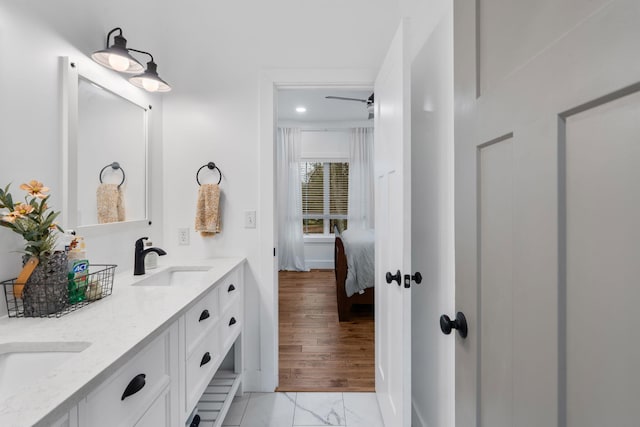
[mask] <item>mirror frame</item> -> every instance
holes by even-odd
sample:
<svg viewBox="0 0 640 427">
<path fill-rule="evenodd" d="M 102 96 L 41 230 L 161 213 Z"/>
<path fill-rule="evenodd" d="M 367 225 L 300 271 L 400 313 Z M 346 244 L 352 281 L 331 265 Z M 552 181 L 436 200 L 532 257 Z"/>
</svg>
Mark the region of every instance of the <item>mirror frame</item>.
<svg viewBox="0 0 640 427">
<path fill-rule="evenodd" d="M 151 101 L 133 87 L 130 94 L 118 86 L 119 81 L 113 80 L 121 77 L 114 75 L 111 70 L 103 69 L 89 60 L 81 64 L 69 57 L 61 57 L 62 77 L 61 105 L 62 117 L 62 202 L 63 210 L 61 215 L 63 228 L 81 231 L 83 235 L 92 234 L 96 232 L 110 232 L 119 229 L 152 225 L 150 209 L 151 205 L 149 151 L 150 147 L 149 138 L 151 133 L 150 124 L 150 116 L 152 109 Z M 144 110 L 145 180 L 145 218 L 102 224 L 78 225 L 77 214 L 78 205 L 77 200 L 78 195 L 77 186 L 71 185 L 78 172 L 78 88 L 80 79 L 90 82 L 115 95 L 128 101 Z"/>
</svg>

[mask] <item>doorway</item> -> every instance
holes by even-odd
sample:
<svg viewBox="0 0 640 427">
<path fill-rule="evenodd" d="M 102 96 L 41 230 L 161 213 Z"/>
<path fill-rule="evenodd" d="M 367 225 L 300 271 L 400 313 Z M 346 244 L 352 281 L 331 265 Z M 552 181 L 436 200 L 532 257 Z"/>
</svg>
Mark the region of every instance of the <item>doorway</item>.
<svg viewBox="0 0 640 427">
<path fill-rule="evenodd" d="M 375 391 L 374 354 L 374 322 L 372 305 L 354 305 L 341 321 L 338 314 L 338 278 L 334 270 L 336 235 L 348 229 L 349 188 L 354 195 L 362 192 L 357 178 L 350 180 L 350 162 L 358 171 L 349 148 L 358 142 L 353 138 L 363 138 L 364 143 L 373 144 L 373 126 L 370 88 L 321 87 L 280 87 L 276 93 L 277 108 L 276 123 L 278 136 L 276 144 L 296 144 L 295 159 L 287 159 L 276 147 L 274 165 L 276 173 L 275 218 L 278 240 L 279 272 L 276 278 L 278 301 L 278 391 Z M 292 232 L 298 235 L 290 241 Z"/>
</svg>

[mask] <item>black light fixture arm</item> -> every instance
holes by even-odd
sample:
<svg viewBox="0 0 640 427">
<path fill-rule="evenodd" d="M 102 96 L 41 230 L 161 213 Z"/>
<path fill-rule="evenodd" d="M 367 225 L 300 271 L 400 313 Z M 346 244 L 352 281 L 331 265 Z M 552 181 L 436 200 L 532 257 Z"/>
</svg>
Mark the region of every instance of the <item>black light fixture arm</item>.
<svg viewBox="0 0 640 427">
<path fill-rule="evenodd" d="M 151 59 L 150 63 L 151 62 L 155 62 L 153 57 L 151 53 L 144 51 L 139 50 L 132 48 L 127 48 L 128 51 L 130 51 L 134 52 L 148 55 Z"/>
<path fill-rule="evenodd" d="M 106 39 L 106 48 L 109 48 L 109 41 L 111 37 L 111 36 L 114 32 L 118 31 L 120 33 L 115 37 L 122 37 L 122 30 L 120 27 L 116 27 L 109 32 Z"/>
</svg>

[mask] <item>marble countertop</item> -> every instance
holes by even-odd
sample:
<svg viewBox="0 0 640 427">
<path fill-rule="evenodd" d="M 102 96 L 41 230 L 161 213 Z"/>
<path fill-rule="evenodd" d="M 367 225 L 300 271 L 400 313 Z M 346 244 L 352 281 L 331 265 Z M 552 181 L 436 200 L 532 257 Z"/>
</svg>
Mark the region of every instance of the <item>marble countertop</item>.
<svg viewBox="0 0 640 427">
<path fill-rule="evenodd" d="M 101 382 L 113 373 L 175 320 L 216 282 L 246 260 L 240 257 L 232 257 L 183 262 L 169 259 L 162 259 L 158 268 L 147 272 L 145 276 L 133 276 L 132 270 L 116 271 L 112 295 L 59 318 L 0 318 L 0 346 L 12 343 L 90 342 L 90 346 L 80 353 L 70 355 L 68 360 L 57 366 L 35 382 L 18 387 L 12 395 L 0 402 L 0 425 L 6 427 L 39 425 L 54 422 Z M 143 278 L 155 275 L 174 265 L 185 266 L 211 266 L 204 281 L 183 286 L 136 286 L 132 284 Z"/>
</svg>

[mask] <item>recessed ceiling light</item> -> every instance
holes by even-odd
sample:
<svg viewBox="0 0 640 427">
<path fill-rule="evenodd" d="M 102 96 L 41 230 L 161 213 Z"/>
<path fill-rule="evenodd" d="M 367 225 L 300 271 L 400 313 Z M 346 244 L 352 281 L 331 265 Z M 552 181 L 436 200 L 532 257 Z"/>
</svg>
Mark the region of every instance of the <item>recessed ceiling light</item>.
<svg viewBox="0 0 640 427">
<path fill-rule="evenodd" d="M 305 107 L 299 106 L 300 107 L 296 107 L 296 112 L 301 113 L 305 113 L 307 111 Z"/>
</svg>

